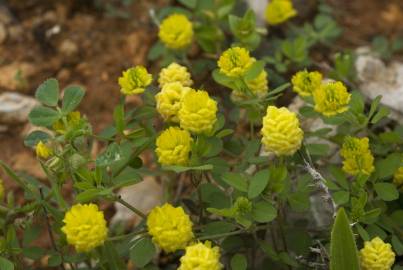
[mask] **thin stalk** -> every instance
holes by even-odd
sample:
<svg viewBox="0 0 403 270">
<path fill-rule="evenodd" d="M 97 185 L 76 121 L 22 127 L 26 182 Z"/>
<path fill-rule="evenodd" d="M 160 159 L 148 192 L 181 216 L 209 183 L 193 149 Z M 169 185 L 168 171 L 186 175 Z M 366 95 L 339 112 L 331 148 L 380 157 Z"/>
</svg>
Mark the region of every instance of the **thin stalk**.
<svg viewBox="0 0 403 270">
<path fill-rule="evenodd" d="M 124 239 L 128 237 L 139 235 L 147 233 L 147 230 L 139 230 L 141 231 L 137 231 L 122 235 L 111 237 L 110 237 L 106 240 L 111 241 L 119 241 Z"/>
<path fill-rule="evenodd" d="M 52 247 L 56 252 L 60 254 L 62 262 L 60 266 L 62 268 L 60 269 L 66 270 L 64 266 L 64 257 L 62 252 L 58 250 L 57 246 L 56 245 L 52 230 L 51 231 L 51 227 L 48 212 L 45 206 L 43 206 L 43 209 L 45 213 L 46 217 L 46 221 L 47 229 L 51 242 Z M 39 189 L 40 193 L 41 199 L 44 200 L 44 196 L 43 193 L 42 188 Z"/>
<path fill-rule="evenodd" d="M 142 218 L 145 219 L 147 218 L 147 215 L 133 206 L 129 204 L 129 203 L 122 199 L 122 198 L 120 195 L 116 197 L 115 201 L 116 201 L 123 205 Z"/>
</svg>

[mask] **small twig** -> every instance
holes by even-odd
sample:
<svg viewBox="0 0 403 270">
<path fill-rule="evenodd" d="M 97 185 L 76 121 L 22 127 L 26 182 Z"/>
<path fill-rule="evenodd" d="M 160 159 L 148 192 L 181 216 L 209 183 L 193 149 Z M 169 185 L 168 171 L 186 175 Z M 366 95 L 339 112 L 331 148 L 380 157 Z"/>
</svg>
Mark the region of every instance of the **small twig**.
<svg viewBox="0 0 403 270">
<path fill-rule="evenodd" d="M 307 161 L 299 149 L 298 153 L 302 159 L 305 165 L 305 169 L 312 177 L 315 181 L 318 188 L 319 187 L 325 194 L 323 197 L 326 201 L 331 203 L 332 207 L 331 211 L 334 217 L 336 212 L 337 206 L 332 197 L 328 188 L 325 183 L 326 183 L 326 181 L 323 177 L 311 164 L 313 164 L 311 160 L 309 154 L 308 157 L 309 161 Z"/>
<path fill-rule="evenodd" d="M 147 219 L 147 215 L 145 214 L 141 211 L 131 205 L 124 200 L 123 200 L 121 196 L 120 195 L 116 197 L 115 200 L 116 201 L 123 205 L 139 216 L 144 219 Z"/>
<path fill-rule="evenodd" d="M 48 212 L 45 206 L 43 204 L 43 209 L 45 213 L 46 217 L 46 223 L 48 232 L 51 242 L 51 244 L 53 248 L 56 252 L 60 254 L 62 262 L 61 265 L 60 265 L 63 270 L 66 270 L 64 266 L 64 258 L 62 252 L 58 250 L 55 241 L 52 231 L 49 218 Z M 44 201 L 44 197 L 42 188 L 41 187 L 39 188 L 41 199 L 42 200 Z"/>
</svg>

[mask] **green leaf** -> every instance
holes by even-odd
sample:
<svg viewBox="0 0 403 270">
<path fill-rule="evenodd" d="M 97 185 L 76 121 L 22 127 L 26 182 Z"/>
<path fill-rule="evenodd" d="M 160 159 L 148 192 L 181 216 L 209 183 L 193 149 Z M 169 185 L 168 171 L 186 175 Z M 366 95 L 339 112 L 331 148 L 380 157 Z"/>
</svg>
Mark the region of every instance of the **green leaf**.
<svg viewBox="0 0 403 270">
<path fill-rule="evenodd" d="M 0 257 L 0 269 L 3 270 L 14 270 L 14 264 L 10 261 L 7 259 L 3 257 Z"/>
<path fill-rule="evenodd" d="M 321 156 L 327 156 L 329 153 L 330 148 L 328 144 L 309 144 L 305 146 L 310 155 Z"/>
<path fill-rule="evenodd" d="M 188 8 L 192 9 L 196 7 L 197 3 L 197 0 L 178 0 L 178 2 L 179 2 Z"/>
<path fill-rule="evenodd" d="M 163 166 L 162 168 L 165 170 L 169 170 L 173 171 L 177 173 L 179 173 L 192 170 L 199 171 L 212 170 L 214 165 L 208 164 L 204 165 L 191 167 L 179 166 L 174 165 L 170 166 Z"/>
<path fill-rule="evenodd" d="M 350 193 L 346 191 L 339 191 L 334 193 L 333 193 L 332 197 L 337 205 L 342 205 L 348 202 L 349 200 Z"/>
<path fill-rule="evenodd" d="M 379 94 L 372 102 L 370 108 L 370 110 L 368 114 L 368 119 L 371 119 L 372 117 L 375 113 L 378 108 L 379 105 L 382 98 L 381 94 L 380 96 Z"/>
<path fill-rule="evenodd" d="M 348 218 L 343 208 L 340 208 L 336 216 L 335 222 L 334 222 L 331 235 L 331 241 L 330 268 L 332 270 L 358 270 L 360 269 L 357 249 L 352 231 L 350 225 Z"/>
<path fill-rule="evenodd" d="M 247 192 L 248 190 L 248 185 L 247 181 L 241 174 L 237 173 L 229 173 L 229 172 L 222 175 L 222 179 L 224 182 L 238 190 L 243 192 Z"/>
<path fill-rule="evenodd" d="M 392 201 L 398 199 L 399 195 L 399 193 L 395 185 L 391 183 L 376 183 L 374 186 L 374 188 L 377 194 L 382 200 L 387 201 Z"/>
<path fill-rule="evenodd" d="M 224 129 L 220 131 L 215 135 L 218 138 L 222 138 L 227 136 L 233 133 L 235 131 L 231 129 Z"/>
<path fill-rule="evenodd" d="M 270 203 L 265 201 L 260 201 L 253 205 L 252 215 L 254 220 L 258 222 L 266 223 L 271 221 L 274 220 L 277 215 L 277 211 L 275 207 Z"/>
<path fill-rule="evenodd" d="M 55 110 L 47 107 L 42 106 L 38 106 L 33 108 L 28 117 L 30 122 L 34 125 L 39 126 L 48 127 L 50 126 L 60 118 L 60 114 Z"/>
<path fill-rule="evenodd" d="M 115 108 L 113 116 L 115 124 L 116 130 L 120 133 L 122 134 L 124 129 L 125 129 L 125 121 L 124 117 L 125 117 L 124 113 L 124 109 L 123 105 L 119 105 Z"/>
<path fill-rule="evenodd" d="M 71 87 L 67 87 L 64 91 L 62 109 L 62 111 L 66 114 L 73 111 L 79 105 L 85 94 L 85 91 L 79 86 L 69 86 Z"/>
<path fill-rule="evenodd" d="M 25 138 L 24 143 L 24 145 L 28 147 L 32 147 L 36 146 L 39 141 L 43 141 L 43 142 L 47 141 L 50 137 L 51 136 L 47 133 L 42 131 L 36 130 L 32 132 Z"/>
<path fill-rule="evenodd" d="M 77 203 L 78 202 L 81 203 L 88 202 L 98 197 L 104 189 L 96 188 L 92 188 L 94 189 L 89 189 L 82 192 L 77 195 L 75 199 Z"/>
<path fill-rule="evenodd" d="M 237 228 L 235 224 L 223 221 L 214 221 L 216 222 L 211 222 L 206 225 L 203 229 L 203 231 L 202 235 L 205 236 L 220 234 L 230 232 Z"/>
<path fill-rule="evenodd" d="M 56 106 L 58 102 L 59 96 L 59 87 L 58 82 L 57 80 L 52 78 L 47 80 L 38 87 L 35 94 L 36 99 L 42 103 L 43 104 L 49 106 Z"/>
<path fill-rule="evenodd" d="M 246 72 L 244 76 L 245 80 L 248 81 L 255 79 L 264 69 L 265 63 L 264 61 L 257 61 L 252 64 L 252 65 Z"/>
<path fill-rule="evenodd" d="M 131 248 L 130 253 L 130 259 L 134 262 L 136 266 L 141 267 L 143 267 L 151 261 L 154 256 L 156 252 L 155 246 L 154 245 L 149 237 L 147 237 L 142 239 L 135 243 L 135 245 Z"/>
<path fill-rule="evenodd" d="M 398 256 L 402 256 L 403 254 L 403 245 L 402 240 L 398 240 L 400 239 L 395 235 L 393 235 L 392 238 L 391 242 L 393 246 L 393 248 Z"/>
<path fill-rule="evenodd" d="M 384 159 L 377 160 L 375 164 L 376 172 L 378 176 L 378 178 L 383 179 L 390 177 L 392 177 L 396 170 L 400 167 L 402 158 L 402 155 L 397 153 L 393 153 L 389 155 Z"/>
<path fill-rule="evenodd" d="M 247 260 L 245 256 L 241 254 L 235 254 L 231 259 L 231 269 L 234 270 L 246 270 L 247 268 Z"/>
<path fill-rule="evenodd" d="M 263 170 L 258 172 L 251 178 L 251 179 L 248 191 L 248 197 L 251 199 L 255 198 L 261 194 L 266 187 L 269 181 L 270 173 L 269 175 L 269 170 Z"/>
<path fill-rule="evenodd" d="M 371 123 L 374 124 L 378 123 L 381 119 L 387 116 L 390 112 L 390 111 L 387 107 L 381 106 L 379 110 L 374 116 L 371 120 Z"/>
</svg>

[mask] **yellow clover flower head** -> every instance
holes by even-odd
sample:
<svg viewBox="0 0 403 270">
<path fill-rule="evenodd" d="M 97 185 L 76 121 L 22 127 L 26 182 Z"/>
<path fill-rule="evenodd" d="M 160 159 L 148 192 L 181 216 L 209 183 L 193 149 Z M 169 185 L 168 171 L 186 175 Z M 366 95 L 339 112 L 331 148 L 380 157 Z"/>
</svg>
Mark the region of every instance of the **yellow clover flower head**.
<svg viewBox="0 0 403 270">
<path fill-rule="evenodd" d="M 301 146 L 303 138 L 303 132 L 300 127 L 300 123 L 295 113 L 294 113 L 283 107 L 282 108 L 278 108 L 274 106 L 268 106 L 266 115 L 263 119 L 263 126 L 261 131 L 263 136 L 262 138 L 262 142 L 265 147 L 267 151 L 275 153 L 278 156 L 285 156 L 293 155 Z"/>
<path fill-rule="evenodd" d="M 206 241 L 205 243 L 201 243 L 201 242 L 191 245 L 187 247 L 184 255 L 180 259 L 180 265 L 178 270 L 192 270 L 196 269 L 201 270 L 219 270 L 223 269 L 223 265 L 220 262 L 220 252 L 219 247 L 212 247 L 210 241 Z"/>
<path fill-rule="evenodd" d="M 392 250 L 390 243 L 384 243 L 384 241 L 378 237 L 376 237 L 370 241 L 365 241 L 364 246 L 360 251 L 360 256 L 361 266 L 363 270 L 390 270 L 394 263 L 395 259 L 395 254 Z"/>
<path fill-rule="evenodd" d="M 123 72 L 122 76 L 117 80 L 121 88 L 121 94 L 127 95 L 140 94 L 144 92 L 146 87 L 151 84 L 152 80 L 152 75 L 148 73 L 147 69 L 142 66 L 137 66 L 130 68 Z"/>
<path fill-rule="evenodd" d="M 211 131 L 217 119 L 216 112 L 217 114 L 217 102 L 211 98 L 207 92 L 202 90 L 198 90 L 198 91 L 191 89 L 183 96 L 181 107 L 178 114 L 179 118 L 180 127 L 191 132 L 195 134 L 207 133 Z"/>
<path fill-rule="evenodd" d="M 293 91 L 297 93 L 301 96 L 311 96 L 314 91 L 321 86 L 322 78 L 322 74 L 316 71 L 310 72 L 306 70 L 302 71 L 300 71 L 295 74 L 292 78 Z"/>
<path fill-rule="evenodd" d="M 340 154 L 344 158 L 343 165 L 343 170 L 347 173 L 351 175 L 356 175 L 360 174 L 370 175 L 374 170 L 374 158 L 369 148 L 369 139 L 366 137 L 362 138 L 358 138 L 347 136 L 344 141 Z"/>
<path fill-rule="evenodd" d="M 187 215 L 182 207 L 174 207 L 167 203 L 160 207 L 155 207 L 150 213 L 147 218 L 147 225 L 149 234 L 152 236 L 153 242 L 157 244 L 163 250 L 168 253 L 173 252 L 180 249 L 184 249 L 187 245 L 194 237 L 192 229 L 192 223 L 189 216 Z"/>
<path fill-rule="evenodd" d="M 239 47 L 234 47 L 226 50 L 220 57 L 218 61 L 218 67 L 220 68 L 220 72 L 230 77 L 238 77 L 244 75 L 245 73 L 251 66 L 255 62 L 255 58 L 250 57 L 249 52 L 247 49 Z"/>
<path fill-rule="evenodd" d="M 160 26 L 159 31 L 159 37 L 162 42 L 169 48 L 174 49 L 181 49 L 186 47 L 191 44 L 193 37 L 193 28 L 192 23 L 185 15 L 179 14 L 172 14 L 163 20 Z"/>
<path fill-rule="evenodd" d="M 403 191 L 403 166 L 401 167 L 399 167 L 394 174 L 393 182 L 396 186 L 398 188 L 402 191 Z"/>
<path fill-rule="evenodd" d="M 192 86 L 193 82 L 191 78 L 191 74 L 189 73 L 187 68 L 176 63 L 171 63 L 168 67 L 164 68 L 160 71 L 159 76 L 158 82 L 160 87 L 163 88 L 166 84 L 174 82 L 178 82 L 184 86 L 188 87 Z"/>
<path fill-rule="evenodd" d="M 271 0 L 267 7 L 266 8 L 265 13 L 265 17 L 267 21 L 270 25 L 275 25 L 280 24 L 297 15 L 297 11 L 294 8 L 291 0 Z"/>
<path fill-rule="evenodd" d="M 158 111 L 165 121 L 170 121 L 175 123 L 179 123 L 178 113 L 181 106 L 181 102 L 184 96 L 190 89 L 189 87 L 184 87 L 181 83 L 177 82 L 173 82 L 171 83 L 165 84 L 161 91 L 155 96 L 156 102 L 156 107 Z"/>
<path fill-rule="evenodd" d="M 241 101 L 250 98 L 251 94 L 253 95 L 252 98 L 255 97 L 262 98 L 266 96 L 268 92 L 268 84 L 267 73 L 264 69 L 256 78 L 249 81 L 245 81 L 251 93 L 248 95 L 245 93 L 241 91 L 237 90 L 232 91 L 231 98 L 235 101 Z"/>
<path fill-rule="evenodd" d="M 351 94 L 347 92 L 346 86 L 341 82 L 328 82 L 330 83 L 323 84 L 317 89 L 313 92 L 313 96 L 315 104 L 314 109 L 318 112 L 326 116 L 332 116 L 347 111 L 349 107 L 348 108 L 349 101 L 350 103 Z"/>
<path fill-rule="evenodd" d="M 68 243 L 74 246 L 77 252 L 88 252 L 97 247 L 103 245 L 104 242 L 107 236 L 108 230 L 103 212 L 98 210 L 98 206 L 94 204 L 75 204 L 65 215 L 63 221 L 65 224 L 61 229 L 66 236 Z"/>
<path fill-rule="evenodd" d="M 156 141 L 156 153 L 158 157 L 158 161 L 163 165 L 186 165 L 189 160 L 189 154 L 191 150 L 192 139 L 189 132 L 181 129 L 177 127 L 169 127 L 160 134 Z"/>
<path fill-rule="evenodd" d="M 39 141 L 36 146 L 35 149 L 37 157 L 45 159 L 48 159 L 53 153 L 52 149 L 46 145 L 46 144 L 41 141 Z"/>
<path fill-rule="evenodd" d="M 60 119 L 54 123 L 52 127 L 55 132 L 60 134 L 64 134 L 66 133 L 68 129 L 76 127 L 80 122 L 81 118 L 81 115 L 79 111 L 73 111 L 68 114 L 66 118 L 66 123 L 61 119 Z"/>
</svg>

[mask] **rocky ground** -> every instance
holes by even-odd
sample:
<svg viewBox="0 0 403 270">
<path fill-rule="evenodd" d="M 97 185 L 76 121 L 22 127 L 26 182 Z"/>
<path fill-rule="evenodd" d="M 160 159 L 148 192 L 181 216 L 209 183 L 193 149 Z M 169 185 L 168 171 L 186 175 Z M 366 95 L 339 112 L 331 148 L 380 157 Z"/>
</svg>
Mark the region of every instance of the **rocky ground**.
<svg viewBox="0 0 403 270">
<path fill-rule="evenodd" d="M 128 18 L 121 18 L 97 5 L 92 4 L 106 2 L 101 0 L 88 1 L 14 0 L 4 1 L 0 0 L 0 159 L 11 165 L 15 170 L 23 171 L 40 179 L 44 177 L 32 151 L 23 145 L 23 137 L 32 129 L 27 122 L 27 114 L 35 103 L 32 97 L 37 86 L 48 77 L 56 77 L 62 87 L 72 84 L 83 85 L 87 90 L 87 94 L 80 110 L 87 116 L 94 125 L 94 130 L 99 131 L 111 121 L 113 108 L 119 99 L 117 79 L 121 71 L 132 65 L 139 64 L 147 65 L 146 55 L 150 46 L 156 38 L 156 27 L 149 18 L 148 10 L 167 4 L 170 1 L 158 0 L 153 1 L 143 0 L 134 0 L 132 4 L 123 8 Z M 403 34 L 403 2 L 399 0 L 380 1 L 376 0 L 326 0 L 334 9 L 336 17 L 345 32 L 336 45 L 342 49 L 347 48 L 355 49 L 369 44 L 374 37 L 381 34 L 391 38 Z M 383 72 L 388 72 L 394 88 L 403 92 L 403 82 L 396 79 L 403 72 L 401 66 L 395 74 L 384 66 Z M 6 189 L 13 189 L 18 193 L 17 186 L 0 171 L 0 178 L 4 178 Z M 379 84 L 369 86 L 364 82 L 364 89 L 370 89 L 369 97 L 373 97 L 373 87 L 382 90 Z M 152 183 L 155 197 L 160 198 L 160 190 Z M 401 59 L 397 55 L 394 60 Z M 402 98 L 403 94 L 395 96 Z"/>
</svg>

